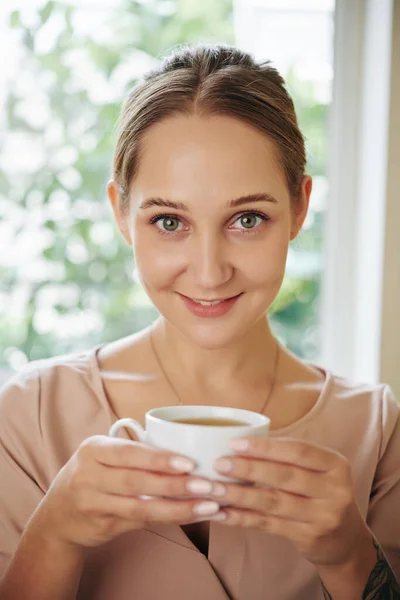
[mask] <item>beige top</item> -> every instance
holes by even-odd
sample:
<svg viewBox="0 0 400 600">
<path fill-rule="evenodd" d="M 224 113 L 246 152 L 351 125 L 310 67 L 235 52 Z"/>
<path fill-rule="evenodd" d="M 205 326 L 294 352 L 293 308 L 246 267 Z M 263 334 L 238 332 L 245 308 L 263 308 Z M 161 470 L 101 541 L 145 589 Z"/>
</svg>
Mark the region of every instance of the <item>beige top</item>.
<svg viewBox="0 0 400 600">
<path fill-rule="evenodd" d="M 178 525 L 154 525 L 130 532 L 90 551 L 86 561 L 77 598 L 81 600 L 205 600 L 290 600 L 323 600 L 323 595 L 315 567 L 304 559 L 287 539 L 258 531 L 211 522 L 208 559 L 203 555 Z M 106 399 L 95 350 L 31 363 L 5 386 L 0 395 L 0 577 L 5 570 L 27 520 L 43 497 L 57 473 L 86 437 L 96 434 L 106 434 L 116 418 Z M 284 429 L 274 430 L 271 435 L 299 438 L 331 448 L 343 454 L 351 461 L 356 498 L 360 511 L 382 546 L 396 574 L 400 579 L 400 410 L 388 386 L 355 385 L 326 371 L 326 380 L 317 403 L 304 417 Z M 136 419 L 144 422 L 139 400 Z"/>
</svg>

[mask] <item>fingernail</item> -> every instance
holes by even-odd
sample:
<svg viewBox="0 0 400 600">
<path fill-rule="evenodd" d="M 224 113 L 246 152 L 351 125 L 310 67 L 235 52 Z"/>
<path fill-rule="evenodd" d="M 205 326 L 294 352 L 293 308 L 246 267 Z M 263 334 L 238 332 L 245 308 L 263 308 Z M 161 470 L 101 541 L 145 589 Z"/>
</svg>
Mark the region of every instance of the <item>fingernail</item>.
<svg viewBox="0 0 400 600">
<path fill-rule="evenodd" d="M 211 493 L 212 489 L 212 483 L 205 480 L 195 480 L 195 479 L 187 482 L 186 487 L 188 491 L 197 494 L 207 494 Z"/>
<path fill-rule="evenodd" d="M 210 520 L 215 521 L 222 521 L 226 520 L 227 516 L 226 513 L 220 511 L 214 515 L 210 517 Z"/>
<path fill-rule="evenodd" d="M 214 466 L 216 470 L 223 472 L 229 472 L 233 469 L 233 465 L 231 461 L 227 459 L 223 458 L 224 459 L 219 459 L 215 462 Z"/>
<path fill-rule="evenodd" d="M 218 482 L 216 483 L 214 483 L 212 487 L 212 493 L 214 496 L 221 497 L 225 495 L 226 491 L 226 487 L 222 484 Z"/>
<path fill-rule="evenodd" d="M 169 461 L 169 465 L 176 470 L 180 472 L 192 472 L 195 467 L 194 462 L 189 459 L 184 457 L 178 456 L 173 456 Z"/>
<path fill-rule="evenodd" d="M 209 501 L 205 501 L 207 502 L 202 502 L 195 505 L 193 509 L 193 512 L 198 515 L 211 515 L 218 512 L 219 508 L 219 504 L 215 502 Z"/>
<path fill-rule="evenodd" d="M 229 442 L 229 445 L 232 449 L 240 451 L 244 451 L 249 449 L 250 445 L 249 441 L 245 439 L 234 439 Z"/>
</svg>

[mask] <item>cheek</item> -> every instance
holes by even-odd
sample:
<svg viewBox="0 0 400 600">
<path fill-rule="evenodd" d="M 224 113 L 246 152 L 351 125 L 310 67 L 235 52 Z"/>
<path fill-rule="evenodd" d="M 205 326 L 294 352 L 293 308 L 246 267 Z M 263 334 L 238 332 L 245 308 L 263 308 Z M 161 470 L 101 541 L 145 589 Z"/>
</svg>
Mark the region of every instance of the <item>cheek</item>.
<svg viewBox="0 0 400 600">
<path fill-rule="evenodd" d="M 243 272 L 247 274 L 248 278 L 257 286 L 280 286 L 285 272 L 288 249 L 288 238 L 284 231 L 277 229 L 275 231 L 271 230 L 267 238 L 255 248 L 249 248 L 249 252 L 242 255 L 241 259 Z"/>
<path fill-rule="evenodd" d="M 142 282 L 144 287 L 162 289 L 168 287 L 173 279 L 177 277 L 184 267 L 185 262 L 184 253 L 173 248 L 169 245 L 164 249 L 162 245 L 153 240 L 154 236 L 141 235 L 138 233 L 135 237 L 135 241 L 133 247 L 136 265 Z"/>
</svg>

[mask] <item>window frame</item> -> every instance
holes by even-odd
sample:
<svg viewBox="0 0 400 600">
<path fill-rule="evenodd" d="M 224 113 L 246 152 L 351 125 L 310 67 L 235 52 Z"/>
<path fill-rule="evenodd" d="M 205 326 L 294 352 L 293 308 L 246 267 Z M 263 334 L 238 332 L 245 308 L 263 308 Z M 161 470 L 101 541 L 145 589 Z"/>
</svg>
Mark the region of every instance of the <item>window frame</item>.
<svg viewBox="0 0 400 600">
<path fill-rule="evenodd" d="M 340 375 L 371 383 L 386 380 L 400 397 L 400 373 L 396 358 L 399 353 L 400 319 L 396 318 L 400 303 L 400 255 L 397 232 L 400 224 L 400 212 L 397 194 L 400 184 L 400 171 L 395 162 L 400 150 L 400 70 L 394 67 L 400 63 L 400 3 L 389 0 L 336 0 L 335 15 L 333 92 L 330 119 L 330 146 L 328 172 L 330 195 L 326 216 L 321 299 L 321 363 Z"/>
</svg>

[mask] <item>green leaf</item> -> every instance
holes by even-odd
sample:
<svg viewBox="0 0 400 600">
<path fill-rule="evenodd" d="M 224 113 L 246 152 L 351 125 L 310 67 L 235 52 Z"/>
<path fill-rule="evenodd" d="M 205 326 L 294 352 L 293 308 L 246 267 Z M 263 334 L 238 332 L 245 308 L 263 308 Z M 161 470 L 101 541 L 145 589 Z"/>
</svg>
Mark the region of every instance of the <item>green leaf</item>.
<svg viewBox="0 0 400 600">
<path fill-rule="evenodd" d="M 66 314 L 69 312 L 69 308 L 63 305 L 59 304 L 56 304 L 52 307 L 60 314 Z"/>
<path fill-rule="evenodd" d="M 43 26 L 46 23 L 54 9 L 54 1 L 50 1 L 46 3 L 46 4 L 39 12 L 40 18 Z"/>
<path fill-rule="evenodd" d="M 51 231 L 53 231 L 53 232 L 57 230 L 57 227 L 55 222 L 51 220 L 49 220 L 44 223 L 44 227 L 45 227 Z"/>
<path fill-rule="evenodd" d="M 20 12 L 19 10 L 15 10 L 11 12 L 9 22 L 11 27 L 14 28 L 18 27 L 21 23 L 20 18 Z"/>
</svg>

